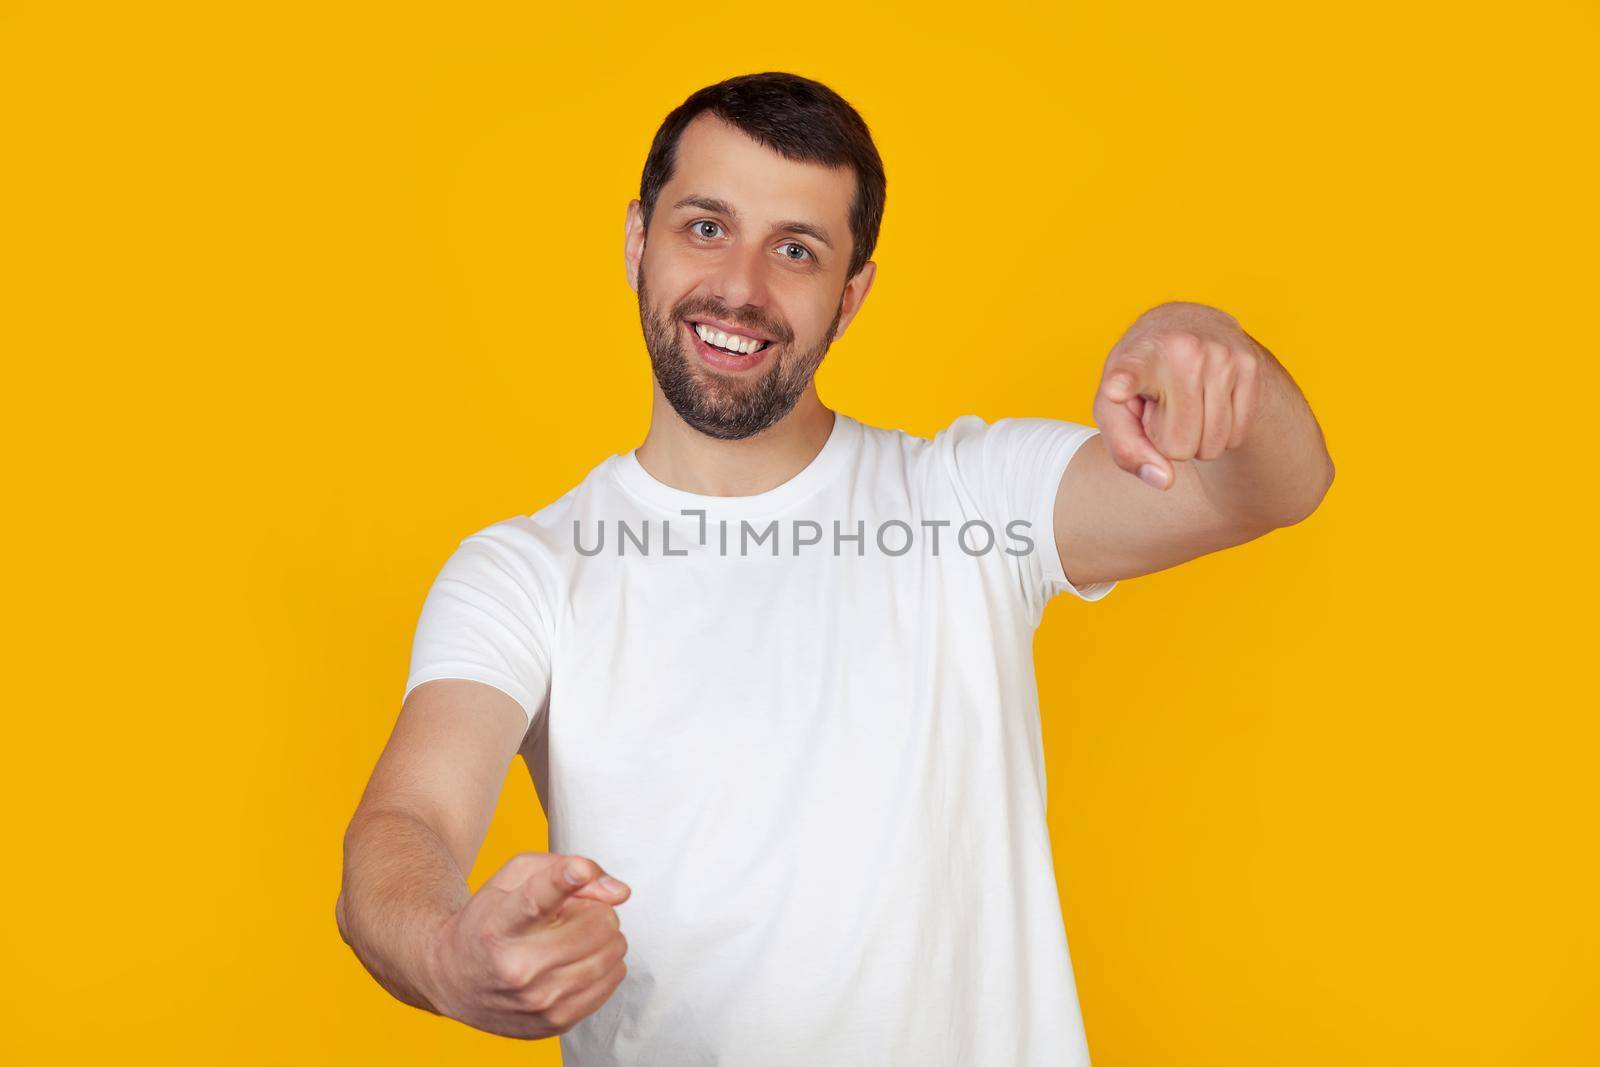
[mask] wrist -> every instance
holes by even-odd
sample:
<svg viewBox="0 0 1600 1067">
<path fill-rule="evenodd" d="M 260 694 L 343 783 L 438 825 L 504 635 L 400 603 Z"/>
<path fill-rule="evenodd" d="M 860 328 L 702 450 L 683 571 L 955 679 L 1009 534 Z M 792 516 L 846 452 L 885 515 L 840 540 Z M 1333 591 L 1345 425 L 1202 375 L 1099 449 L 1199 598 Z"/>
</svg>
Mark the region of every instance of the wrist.
<svg viewBox="0 0 1600 1067">
<path fill-rule="evenodd" d="M 453 915 L 447 915 L 429 925 L 422 939 L 421 957 L 417 985 L 429 1011 L 442 1016 L 450 1017 L 448 989 L 448 931 Z"/>
</svg>

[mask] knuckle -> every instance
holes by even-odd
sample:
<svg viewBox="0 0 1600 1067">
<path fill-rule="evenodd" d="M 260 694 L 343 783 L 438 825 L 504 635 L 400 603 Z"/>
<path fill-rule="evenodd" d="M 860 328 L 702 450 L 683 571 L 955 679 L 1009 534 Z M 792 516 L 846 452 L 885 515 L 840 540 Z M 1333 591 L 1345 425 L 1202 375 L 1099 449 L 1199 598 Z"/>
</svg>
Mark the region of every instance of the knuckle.
<svg viewBox="0 0 1600 1067">
<path fill-rule="evenodd" d="M 558 991 L 542 986 L 526 988 L 521 995 L 521 1003 L 525 1009 L 550 1021 L 558 1009 L 560 998 Z"/>
<path fill-rule="evenodd" d="M 1199 433 L 1174 433 L 1163 436 L 1157 446 L 1169 459 L 1182 461 L 1193 458 L 1201 442 Z"/>
<path fill-rule="evenodd" d="M 1157 423 L 1146 427 L 1147 437 L 1155 450 L 1170 458 L 1174 458 L 1174 444 L 1172 428 L 1166 425 Z M 1142 463 L 1144 453 L 1142 451 L 1133 453 L 1136 463 Z"/>
<path fill-rule="evenodd" d="M 1200 351 L 1201 339 L 1192 331 L 1176 328 L 1168 328 L 1159 331 L 1157 335 L 1164 351 L 1170 355 L 1192 358 Z"/>
<path fill-rule="evenodd" d="M 503 952 L 491 958 L 490 971 L 496 981 L 509 988 L 523 988 L 533 976 L 533 969 L 530 962 L 517 953 Z"/>
<path fill-rule="evenodd" d="M 615 930 L 620 928 L 620 920 L 615 910 L 604 902 L 586 898 L 576 898 L 570 904 L 577 912 L 577 921 L 587 928 L 610 929 Z"/>
<path fill-rule="evenodd" d="M 527 873 L 537 867 L 542 857 L 541 853 L 523 852 L 515 855 L 506 863 L 506 869 L 515 873 L 522 874 Z"/>
<path fill-rule="evenodd" d="M 596 954 L 585 961 L 581 973 L 581 986 L 586 988 L 604 980 L 616 961 L 607 954 L 602 952 Z"/>
<path fill-rule="evenodd" d="M 1205 357 L 1203 351 L 1198 346 L 1175 349 L 1172 355 L 1172 367 L 1178 379 L 1188 385 L 1195 385 L 1200 381 L 1205 365 Z"/>
<path fill-rule="evenodd" d="M 1112 446 L 1111 453 L 1114 461 L 1121 469 L 1131 472 L 1136 471 L 1142 461 L 1140 452 L 1135 449 L 1131 444 L 1124 442 L 1118 442 Z"/>
<path fill-rule="evenodd" d="M 549 1025 L 558 1033 L 565 1033 L 569 1030 L 578 1022 L 580 1018 L 571 1006 L 563 1000 L 553 1004 L 542 1013 Z"/>
</svg>

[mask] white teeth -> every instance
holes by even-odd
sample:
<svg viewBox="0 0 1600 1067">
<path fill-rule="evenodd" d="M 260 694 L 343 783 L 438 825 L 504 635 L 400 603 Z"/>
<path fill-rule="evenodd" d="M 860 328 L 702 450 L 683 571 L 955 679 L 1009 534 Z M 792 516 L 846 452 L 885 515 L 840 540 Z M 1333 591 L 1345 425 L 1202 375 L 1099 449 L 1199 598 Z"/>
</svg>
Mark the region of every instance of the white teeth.
<svg viewBox="0 0 1600 1067">
<path fill-rule="evenodd" d="M 763 341 L 729 334 L 698 323 L 693 326 L 698 336 L 708 344 L 743 354 L 751 354 L 763 345 Z"/>
</svg>

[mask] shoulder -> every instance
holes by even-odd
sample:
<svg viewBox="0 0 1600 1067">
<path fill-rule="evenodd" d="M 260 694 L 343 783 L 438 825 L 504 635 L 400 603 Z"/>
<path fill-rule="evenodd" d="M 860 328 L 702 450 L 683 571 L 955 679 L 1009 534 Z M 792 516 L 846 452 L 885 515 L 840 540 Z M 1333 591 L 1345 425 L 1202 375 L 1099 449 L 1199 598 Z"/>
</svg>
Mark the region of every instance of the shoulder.
<svg viewBox="0 0 1600 1067">
<path fill-rule="evenodd" d="M 615 491 L 610 470 L 618 457 L 613 454 L 594 466 L 581 481 L 555 499 L 529 513 L 504 517 L 462 537 L 454 554 L 479 567 L 496 567 L 522 583 L 546 586 L 557 584 L 573 548 L 573 522 L 608 507 L 607 497 Z"/>
<path fill-rule="evenodd" d="M 1019 420 L 1003 419 L 992 424 L 975 414 L 962 414 L 927 436 L 909 433 L 905 430 L 864 427 L 865 455 L 886 461 L 903 463 L 910 469 L 919 469 L 959 481 L 962 468 L 977 464 L 993 439 L 1007 431 L 1010 424 Z"/>
<path fill-rule="evenodd" d="M 956 463 L 982 453 L 1019 447 L 1069 426 L 1052 419 L 1025 417 L 1005 417 L 990 421 L 976 414 L 962 414 L 937 430 L 929 437 L 915 436 L 900 430 L 876 430 L 883 448 L 895 448 L 908 455 L 925 455 L 949 463 Z"/>
<path fill-rule="evenodd" d="M 930 435 L 916 434 L 901 428 L 892 428 L 860 423 L 860 459 L 864 463 L 929 460 L 950 449 L 957 441 L 969 439 L 981 433 L 986 424 L 976 415 L 962 415 L 946 426 L 938 428 Z"/>
<path fill-rule="evenodd" d="M 1003 425 L 1017 420 L 1000 420 L 992 425 L 976 414 L 964 414 L 937 428 L 929 436 L 900 429 L 861 424 L 861 446 L 857 466 L 862 475 L 871 478 L 900 478 L 925 491 L 953 484 L 959 486 L 983 465 L 990 437 L 997 428 L 1004 431 Z"/>
</svg>

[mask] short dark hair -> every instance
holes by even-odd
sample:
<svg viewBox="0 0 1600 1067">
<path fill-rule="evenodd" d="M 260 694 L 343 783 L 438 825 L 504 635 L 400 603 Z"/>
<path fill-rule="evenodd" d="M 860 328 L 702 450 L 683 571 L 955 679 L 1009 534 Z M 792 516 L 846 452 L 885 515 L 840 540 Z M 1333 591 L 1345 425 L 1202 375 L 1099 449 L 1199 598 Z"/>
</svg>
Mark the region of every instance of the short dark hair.
<svg viewBox="0 0 1600 1067">
<path fill-rule="evenodd" d="M 642 173 L 640 193 L 644 222 L 647 229 L 659 194 L 672 177 L 678 142 L 684 129 L 701 113 L 709 111 L 787 159 L 830 166 L 851 166 L 856 176 L 856 192 L 848 212 L 853 246 L 847 277 L 853 277 L 870 258 L 875 248 L 885 204 L 886 179 L 883 165 L 865 122 L 851 105 L 830 88 L 814 80 L 782 71 L 740 75 L 698 90 L 667 115 L 655 135 Z"/>
</svg>

